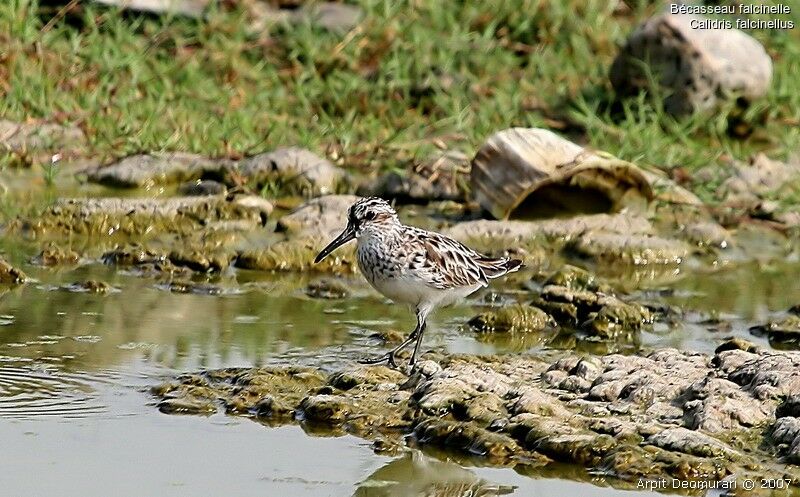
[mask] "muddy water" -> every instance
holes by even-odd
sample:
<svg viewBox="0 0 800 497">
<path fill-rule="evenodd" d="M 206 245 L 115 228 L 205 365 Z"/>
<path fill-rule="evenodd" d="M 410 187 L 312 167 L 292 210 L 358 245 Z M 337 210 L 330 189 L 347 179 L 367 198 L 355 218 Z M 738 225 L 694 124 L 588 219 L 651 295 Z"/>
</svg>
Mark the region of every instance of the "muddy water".
<svg viewBox="0 0 800 497">
<path fill-rule="evenodd" d="M 480 467 L 482 461 L 458 459 L 449 454 L 411 450 L 392 456 L 376 455 L 365 441 L 349 436 L 309 436 L 296 426 L 274 428 L 220 414 L 205 418 L 159 414 L 146 388 L 176 373 L 201 368 L 297 363 L 332 369 L 340 362 L 379 352 L 382 344 L 371 336 L 376 332 L 411 329 L 413 321 L 406 309 L 388 304 L 356 278 L 342 280 L 353 292 L 346 300 L 314 300 L 303 289 L 316 277 L 285 274 L 269 275 L 239 270 L 209 281 L 217 289 L 216 295 L 172 293 L 168 283 L 113 270 L 99 263 L 74 269 L 41 269 L 25 263 L 37 250 L 22 242 L 7 239 L 0 242 L 0 252 L 38 281 L 27 286 L 0 289 L 0 434 L 3 495 L 193 495 L 235 495 L 414 496 L 433 486 L 443 495 L 615 495 L 619 493 L 605 478 L 568 467 L 549 467 L 545 473 L 523 474 L 512 469 Z M 800 263 L 786 262 L 769 265 L 739 264 L 712 271 L 696 270 L 674 274 L 669 285 L 653 284 L 635 293 L 638 300 L 674 306 L 680 312 L 671 325 L 661 324 L 641 334 L 635 343 L 603 344 L 581 340 L 570 334 L 491 339 L 471 333 L 463 324 L 490 302 L 525 300 L 518 283 L 477 294 L 461 306 L 439 311 L 432 320 L 425 347 L 472 353 L 524 352 L 563 348 L 629 352 L 641 347 L 666 346 L 711 352 L 725 336 L 742 336 L 768 346 L 768 339 L 749 335 L 748 327 L 800 301 Z M 105 294 L 74 291 L 68 284 L 89 279 L 104 281 L 114 288 Z"/>
</svg>

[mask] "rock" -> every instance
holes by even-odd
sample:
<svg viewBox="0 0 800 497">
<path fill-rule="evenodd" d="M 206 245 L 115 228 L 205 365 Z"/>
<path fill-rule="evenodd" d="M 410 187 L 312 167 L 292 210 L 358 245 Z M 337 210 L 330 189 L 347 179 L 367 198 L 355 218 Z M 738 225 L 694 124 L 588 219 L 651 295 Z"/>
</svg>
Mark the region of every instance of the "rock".
<svg viewBox="0 0 800 497">
<path fill-rule="evenodd" d="M 762 325 L 758 325 L 750 328 L 750 332 L 757 335 L 768 335 L 770 342 L 781 343 L 800 342 L 800 316 L 791 314 L 786 317 L 770 321 Z"/>
<path fill-rule="evenodd" d="M 348 297 L 350 293 L 346 286 L 337 281 L 328 279 L 311 282 L 305 289 L 305 294 L 313 298 L 324 299 L 342 299 Z"/>
<path fill-rule="evenodd" d="M 318 264 L 313 263 L 316 256 L 323 247 L 332 240 L 331 236 L 326 237 L 319 235 L 307 235 L 292 238 L 274 243 L 265 248 L 244 250 L 238 253 L 235 264 L 238 268 L 266 271 L 312 271 L 337 274 L 353 274 L 357 268 L 355 260 L 355 244 L 349 244 L 338 249 L 323 261 Z"/>
<path fill-rule="evenodd" d="M 339 185 L 344 181 L 345 174 L 343 170 L 335 166 L 329 161 L 305 149 L 294 147 L 289 147 L 258 155 L 241 160 L 230 170 L 229 175 L 234 174 L 248 182 L 254 183 L 257 188 L 263 188 L 272 182 L 274 188 L 284 193 L 294 193 L 308 195 L 324 195 L 334 193 Z"/>
<path fill-rule="evenodd" d="M 602 262 L 616 261 L 614 257 L 630 257 L 636 253 L 627 249 L 624 243 L 626 239 L 639 234 L 650 234 L 653 229 L 651 224 L 643 217 L 626 214 L 609 214 L 582 215 L 566 219 L 555 219 L 535 221 L 497 221 L 483 220 L 462 222 L 442 231 L 474 249 L 488 253 L 495 253 L 498 247 L 515 247 L 523 252 L 514 255 L 521 257 L 526 264 L 537 266 L 541 265 L 557 253 L 569 247 L 569 243 L 577 239 L 597 233 L 610 233 L 621 234 L 614 251 L 604 256 Z"/>
<path fill-rule="evenodd" d="M 305 235 L 321 235 L 325 237 L 337 236 L 346 226 L 348 210 L 350 206 L 361 198 L 353 195 L 327 195 L 310 200 L 279 219 L 276 230 L 285 233 L 290 236 Z"/>
<path fill-rule="evenodd" d="M 227 193 L 227 190 L 224 184 L 211 180 L 196 180 L 184 183 L 178 187 L 178 191 L 181 195 L 192 196 L 206 196 L 223 195 Z"/>
<path fill-rule="evenodd" d="M 25 273 L 9 264 L 8 262 L 1 258 L 0 259 L 0 284 L 10 285 L 15 284 L 24 284 L 29 279 Z"/>
<path fill-rule="evenodd" d="M 156 185 L 174 184 L 191 180 L 198 180 L 208 173 L 219 174 L 219 170 L 223 167 L 220 161 L 216 161 L 196 154 L 175 152 L 177 153 L 157 153 L 133 155 L 86 172 L 87 181 L 116 187 L 131 188 L 150 188 Z"/>
<path fill-rule="evenodd" d="M 700 247 L 711 247 L 724 249 L 729 247 L 732 243 L 732 238 L 731 233 L 716 222 L 708 221 L 701 221 L 685 226 L 684 233 L 688 240 Z"/>
<path fill-rule="evenodd" d="M 216 285 L 191 281 L 192 280 L 176 280 L 163 285 L 159 285 L 157 286 L 169 291 L 172 293 L 181 294 L 210 295 L 220 295 L 224 293 L 222 288 Z"/>
<path fill-rule="evenodd" d="M 406 378 L 401 372 L 384 366 L 367 366 L 358 369 L 338 372 L 333 374 L 328 378 L 327 383 L 332 386 L 341 390 L 350 390 L 354 388 L 368 388 L 380 385 L 395 384 L 395 385 L 403 383 Z"/>
<path fill-rule="evenodd" d="M 541 331 L 554 325 L 552 318 L 540 309 L 532 306 L 517 304 L 480 314 L 472 318 L 468 323 L 475 330 L 482 333 L 524 333 Z"/>
<path fill-rule="evenodd" d="M 753 156 L 748 163 L 735 162 L 733 167 L 725 172 L 730 175 L 722 184 L 719 190 L 719 195 L 726 199 L 754 199 L 759 196 L 776 190 L 789 181 L 800 177 L 800 157 L 794 157 L 785 162 L 770 159 L 762 153 Z"/>
<path fill-rule="evenodd" d="M 689 256 L 689 249 L 686 244 L 680 241 L 651 235 L 638 235 L 615 233 L 594 232 L 584 234 L 569 245 L 569 249 L 579 256 L 610 264 L 617 263 L 632 265 L 643 265 L 658 264 L 675 265 L 680 264 Z"/>
<path fill-rule="evenodd" d="M 348 195 L 328 195 L 311 199 L 280 219 L 277 224 L 276 231 L 283 234 L 286 238 L 264 248 L 245 250 L 239 253 L 236 263 L 236 267 L 270 271 L 309 270 L 338 273 L 351 273 L 355 271 L 354 244 L 348 244 L 339 249 L 319 264 L 313 264 L 314 259 L 321 249 L 343 230 L 347 223 L 347 213 L 349 208 L 359 197 Z"/>
<path fill-rule="evenodd" d="M 60 153 L 64 155 L 86 146 L 86 137 L 80 128 L 73 126 L 65 126 L 49 123 L 21 123 L 0 119 L 0 151 L 17 154 L 23 156 L 35 156 L 50 153 Z"/>
<path fill-rule="evenodd" d="M 337 2 L 308 2 L 293 16 L 295 22 L 307 19 L 312 25 L 320 27 L 329 31 L 344 33 L 354 28 L 363 16 L 363 12 L 358 6 Z"/>
<path fill-rule="evenodd" d="M 702 457 L 729 457 L 736 458 L 739 454 L 730 447 L 708 435 L 706 435 L 700 432 L 680 427 L 666 429 L 649 437 L 647 442 L 658 447 L 672 451 L 679 452 Z"/>
<path fill-rule="evenodd" d="M 118 247 L 112 250 L 105 252 L 100 259 L 106 264 L 121 266 L 132 266 L 146 264 L 159 264 L 167 262 L 167 255 L 161 253 L 148 250 L 138 245 L 131 245 L 124 247 Z"/>
<path fill-rule="evenodd" d="M 170 252 L 168 256 L 169 261 L 176 266 L 181 267 L 187 267 L 194 271 L 203 272 L 219 272 L 227 269 L 230 265 L 235 255 L 232 251 L 228 251 L 201 246 L 196 248 L 190 247 L 185 247 L 176 249 Z"/>
<path fill-rule="evenodd" d="M 130 10 L 160 14 L 165 13 L 181 15 L 193 18 L 201 18 L 204 14 L 205 10 L 212 2 L 212 0 L 92 0 L 96 3 Z"/>
<path fill-rule="evenodd" d="M 772 76 L 772 61 L 762 46 L 753 38 L 741 31 L 733 29 L 716 29 L 712 26 L 696 29 L 698 25 L 709 22 L 708 18 L 696 15 L 663 13 L 648 19 L 632 33 L 611 67 L 610 80 L 616 91 L 623 96 L 635 94 L 642 90 L 648 90 L 650 84 L 641 61 L 646 61 L 655 80 L 665 91 L 664 109 L 675 116 L 701 111 L 711 111 L 719 107 L 723 101 L 741 97 L 742 102 L 751 102 L 766 95 Z"/>
<path fill-rule="evenodd" d="M 450 151 L 431 158 L 415 166 L 405 173 L 389 172 L 372 182 L 362 185 L 357 192 L 362 196 L 376 196 L 402 203 L 424 203 L 443 200 L 462 201 L 467 197 L 465 192 L 467 180 L 464 175 L 468 170 L 468 158 L 459 152 Z"/>
<path fill-rule="evenodd" d="M 80 254 L 68 248 L 64 248 L 52 243 L 46 245 L 39 254 L 31 259 L 31 263 L 40 266 L 48 266 L 71 265 L 77 264 L 80 260 Z"/>
<path fill-rule="evenodd" d="M 571 290 L 584 290 L 607 293 L 611 293 L 611 289 L 608 284 L 602 282 L 593 274 L 581 268 L 567 264 L 560 268 L 546 279 L 543 285 L 552 285 L 565 287 Z"/>
<path fill-rule="evenodd" d="M 794 464 L 800 463 L 800 420 L 796 417 L 781 417 L 775 423 L 772 428 L 771 435 L 772 439 L 778 444 L 782 445 L 781 450 L 787 462 Z"/>
<path fill-rule="evenodd" d="M 551 217 L 566 213 L 592 213 L 618 211 L 625 206 L 641 205 L 654 196 L 644 173 L 636 166 L 603 153 L 592 153 L 545 129 L 531 128 L 512 128 L 492 135 L 478 151 L 472 162 L 470 181 L 474 199 L 497 219 L 541 217 Z"/>
<path fill-rule="evenodd" d="M 314 26 L 337 33 L 344 33 L 356 27 L 363 15 L 362 9 L 358 6 L 337 2 L 302 2 L 299 8 L 276 8 L 263 2 L 249 2 L 247 5 L 251 20 L 249 30 L 254 33 L 260 33 L 268 29 L 270 25 L 281 22 L 291 24 L 298 24 L 309 23 Z"/>
<path fill-rule="evenodd" d="M 92 293 L 103 294 L 119 290 L 105 282 L 96 280 L 85 280 L 66 285 L 61 288 L 67 291 L 77 293 Z"/>
<path fill-rule="evenodd" d="M 107 236 L 117 233 L 128 235 L 145 235 L 161 233 L 182 233 L 191 234 L 204 227 L 223 226 L 229 222 L 236 222 L 240 228 L 255 229 L 264 226 L 271 210 L 259 199 L 254 202 L 248 202 L 248 197 L 181 197 L 177 198 L 111 198 L 59 199 L 39 216 L 22 222 L 21 228 L 39 235 L 57 235 L 67 233 L 74 235 Z"/>
<path fill-rule="evenodd" d="M 560 326 L 574 329 L 579 327 L 594 337 L 605 339 L 617 338 L 627 333 L 638 331 L 643 325 L 652 323 L 655 319 L 651 312 L 643 306 L 633 303 L 627 303 L 613 296 L 586 290 L 574 290 L 566 287 L 554 285 L 547 285 L 542 290 L 539 296 L 533 300 L 533 305 L 542 309 L 553 317 Z"/>
<path fill-rule="evenodd" d="M 680 186 L 670 179 L 665 176 L 663 172 L 659 170 L 653 171 L 644 169 L 643 173 L 650 184 L 654 195 L 654 199 L 663 203 L 696 206 L 703 206 L 704 204 L 700 198 L 690 191 Z"/>
<path fill-rule="evenodd" d="M 400 443 L 409 432 L 418 444 L 440 447 L 483 458 L 492 464 L 513 464 L 524 460 L 542 466 L 558 460 L 631 482 L 643 477 L 716 480 L 747 471 L 764 478 L 797 477 L 796 470 L 777 465 L 776 450 L 796 462 L 800 425 L 791 407 L 781 407 L 779 420 L 773 423 L 779 393 L 797 388 L 799 353 L 725 350 L 714 356 L 661 348 L 642 355 L 565 355 L 551 362 L 527 356 L 438 355 L 439 364 L 426 360 L 412 378 L 382 366 L 345 366 L 325 377 L 316 369 L 295 367 L 237 368 L 183 375 L 151 390 L 165 410 L 208 413 L 221 401 L 229 414 L 263 417 L 278 425 L 298 422 L 307 430 L 338 433 L 347 432 L 369 440 L 380 440 L 376 447 Z M 758 394 L 766 388 L 776 388 L 769 397 Z"/>
</svg>

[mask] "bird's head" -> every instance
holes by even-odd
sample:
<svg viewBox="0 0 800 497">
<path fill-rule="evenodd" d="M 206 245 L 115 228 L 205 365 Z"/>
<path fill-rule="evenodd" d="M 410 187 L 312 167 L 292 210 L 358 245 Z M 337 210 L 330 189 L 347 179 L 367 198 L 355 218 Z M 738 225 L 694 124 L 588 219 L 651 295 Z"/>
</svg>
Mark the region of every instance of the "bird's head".
<svg viewBox="0 0 800 497">
<path fill-rule="evenodd" d="M 369 197 L 358 200 L 348 210 L 348 216 L 347 225 L 343 232 L 325 247 L 317 256 L 314 262 L 319 263 L 338 247 L 352 240 L 360 237 L 363 233 L 390 228 L 399 225 L 400 221 L 395 211 L 388 202 L 380 198 L 374 197 Z"/>
</svg>

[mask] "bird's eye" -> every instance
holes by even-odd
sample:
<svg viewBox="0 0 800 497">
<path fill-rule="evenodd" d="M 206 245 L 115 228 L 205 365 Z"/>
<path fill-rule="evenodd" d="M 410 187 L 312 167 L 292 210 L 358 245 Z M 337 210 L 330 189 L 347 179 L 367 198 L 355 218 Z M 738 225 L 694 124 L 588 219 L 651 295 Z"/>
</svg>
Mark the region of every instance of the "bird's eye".
<svg viewBox="0 0 800 497">
<path fill-rule="evenodd" d="M 365 214 L 365 219 L 369 221 L 374 220 L 375 218 L 375 213 L 371 211 Z"/>
</svg>

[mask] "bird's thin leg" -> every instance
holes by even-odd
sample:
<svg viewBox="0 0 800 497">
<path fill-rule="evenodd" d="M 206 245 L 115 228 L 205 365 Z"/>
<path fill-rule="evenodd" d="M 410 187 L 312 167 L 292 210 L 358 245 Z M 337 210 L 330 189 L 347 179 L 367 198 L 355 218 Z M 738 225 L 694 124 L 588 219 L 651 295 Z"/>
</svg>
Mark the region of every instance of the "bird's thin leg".
<svg viewBox="0 0 800 497">
<path fill-rule="evenodd" d="M 424 329 L 425 325 L 424 321 L 421 317 L 419 310 L 417 312 L 417 325 L 408 337 L 400 344 L 385 354 L 372 359 L 364 359 L 357 361 L 362 364 L 378 364 L 385 361 L 392 367 L 397 367 L 395 360 L 396 354 L 413 342 Z"/>
<path fill-rule="evenodd" d="M 415 365 L 420 346 L 422 342 L 425 329 L 426 329 L 426 322 L 427 316 L 431 309 L 427 307 L 417 309 L 418 326 L 419 330 L 413 352 L 411 357 L 409 361 L 409 365 L 412 369 L 414 365 Z"/>
</svg>

